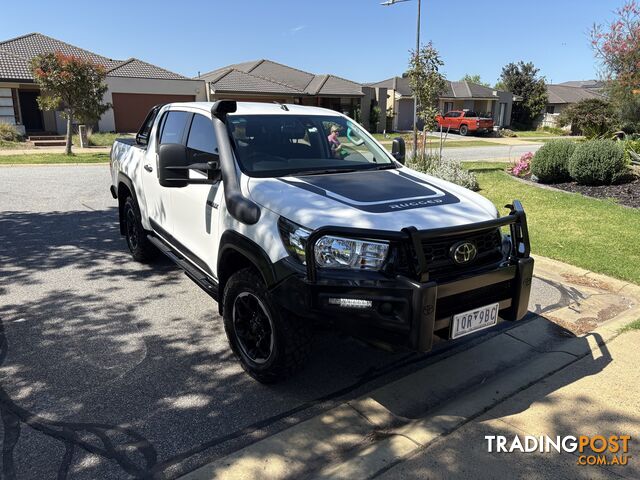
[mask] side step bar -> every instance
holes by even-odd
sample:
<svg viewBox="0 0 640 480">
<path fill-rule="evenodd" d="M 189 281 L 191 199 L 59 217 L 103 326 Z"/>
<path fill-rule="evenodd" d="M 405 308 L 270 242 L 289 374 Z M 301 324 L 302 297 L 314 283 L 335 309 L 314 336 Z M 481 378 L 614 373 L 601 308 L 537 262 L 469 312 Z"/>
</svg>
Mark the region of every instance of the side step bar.
<svg viewBox="0 0 640 480">
<path fill-rule="evenodd" d="M 152 234 L 148 234 L 147 237 L 158 249 L 184 271 L 185 274 L 217 302 L 219 301 L 218 296 L 218 283 L 194 266 L 177 251 L 158 237 Z"/>
</svg>

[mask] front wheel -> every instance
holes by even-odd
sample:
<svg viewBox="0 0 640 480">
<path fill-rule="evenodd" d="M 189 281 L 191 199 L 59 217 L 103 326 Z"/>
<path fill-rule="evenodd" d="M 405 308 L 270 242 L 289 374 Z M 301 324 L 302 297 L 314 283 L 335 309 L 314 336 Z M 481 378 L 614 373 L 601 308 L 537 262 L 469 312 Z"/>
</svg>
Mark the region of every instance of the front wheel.
<svg viewBox="0 0 640 480">
<path fill-rule="evenodd" d="M 223 315 L 225 331 L 232 349 L 246 372 L 261 383 L 274 383 L 290 376 L 302 367 L 309 355 L 311 339 L 311 330 L 304 320 L 278 308 L 273 300 L 262 279 L 253 269 L 246 268 L 237 272 L 230 277 L 224 289 L 223 302 Z"/>
<path fill-rule="evenodd" d="M 459 130 L 459 134 L 462 136 L 466 136 L 468 133 L 468 126 L 466 125 L 461 125 Z"/>
</svg>

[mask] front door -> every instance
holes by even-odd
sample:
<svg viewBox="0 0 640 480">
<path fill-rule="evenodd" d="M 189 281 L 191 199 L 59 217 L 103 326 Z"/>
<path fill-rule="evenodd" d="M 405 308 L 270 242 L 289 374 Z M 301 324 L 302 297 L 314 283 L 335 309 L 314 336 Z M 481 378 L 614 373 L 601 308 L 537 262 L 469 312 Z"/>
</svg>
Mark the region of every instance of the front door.
<svg viewBox="0 0 640 480">
<path fill-rule="evenodd" d="M 25 127 L 26 131 L 43 131 L 43 124 L 42 113 L 37 102 L 37 98 L 41 95 L 36 91 L 27 91 L 21 90 L 18 92 L 19 96 L 19 100 L 22 122 Z"/>
<path fill-rule="evenodd" d="M 219 229 L 219 209 L 222 204 L 223 189 L 221 180 L 215 184 L 191 184 L 183 188 L 172 188 L 170 214 L 173 224 L 172 234 L 176 241 L 176 248 L 184 247 L 183 253 L 203 271 L 216 279 Z M 218 149 L 211 119 L 204 115 L 195 113 L 191 122 L 186 142 L 188 159 L 188 163 L 203 163 L 218 156 Z M 204 179 L 208 178 L 206 172 L 197 170 L 188 170 L 191 178 Z"/>
</svg>

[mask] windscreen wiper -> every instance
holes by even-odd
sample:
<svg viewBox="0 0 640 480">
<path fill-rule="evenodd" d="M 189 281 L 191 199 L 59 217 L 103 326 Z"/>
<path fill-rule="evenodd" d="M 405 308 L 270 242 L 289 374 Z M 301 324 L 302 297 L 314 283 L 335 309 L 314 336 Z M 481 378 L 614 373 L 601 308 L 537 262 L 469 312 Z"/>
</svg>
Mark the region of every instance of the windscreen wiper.
<svg viewBox="0 0 640 480">
<path fill-rule="evenodd" d="M 390 164 L 378 165 L 374 166 L 376 167 L 370 168 L 367 170 L 379 170 L 394 169 L 397 167 L 392 163 L 388 163 Z"/>
<path fill-rule="evenodd" d="M 341 169 L 336 168 L 332 169 L 327 169 L 315 170 L 303 171 L 297 172 L 291 175 L 298 175 L 302 176 L 307 175 L 320 175 L 324 174 L 343 173 L 348 173 L 358 171 L 355 169 Z"/>
</svg>

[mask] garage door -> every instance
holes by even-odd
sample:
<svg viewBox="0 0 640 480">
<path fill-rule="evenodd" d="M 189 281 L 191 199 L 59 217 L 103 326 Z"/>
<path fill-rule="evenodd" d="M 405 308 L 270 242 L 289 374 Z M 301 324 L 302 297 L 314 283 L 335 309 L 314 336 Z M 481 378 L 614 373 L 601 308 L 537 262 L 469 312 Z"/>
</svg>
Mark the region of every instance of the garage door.
<svg viewBox="0 0 640 480">
<path fill-rule="evenodd" d="M 137 132 L 150 109 L 155 105 L 174 102 L 186 102 L 196 100 L 194 95 L 148 94 L 112 93 L 112 99 L 116 132 L 124 133 L 129 132 Z"/>
</svg>

